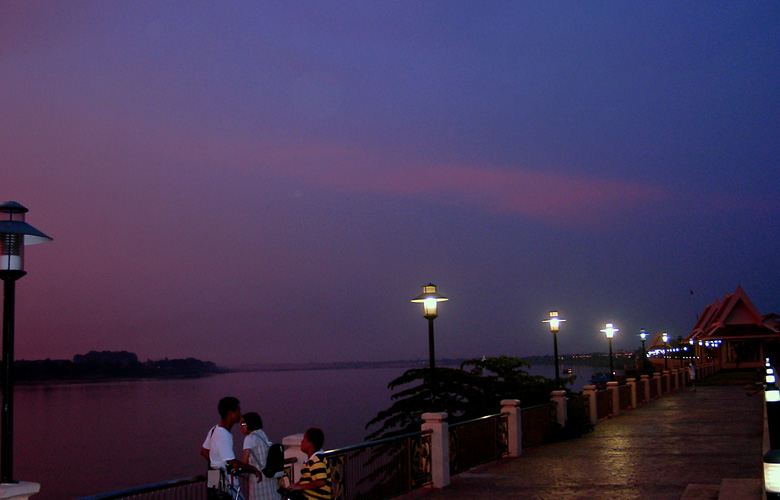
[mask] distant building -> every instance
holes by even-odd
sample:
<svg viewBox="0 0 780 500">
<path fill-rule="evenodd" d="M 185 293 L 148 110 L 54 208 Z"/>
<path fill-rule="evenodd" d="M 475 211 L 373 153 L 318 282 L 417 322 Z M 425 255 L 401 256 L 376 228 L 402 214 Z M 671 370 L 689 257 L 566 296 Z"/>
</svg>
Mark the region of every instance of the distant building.
<svg viewBox="0 0 780 500">
<path fill-rule="evenodd" d="M 762 367 L 765 357 L 774 357 L 780 353 L 780 316 L 773 313 L 761 315 L 742 288 L 740 285 L 733 294 L 726 295 L 722 301 L 717 300 L 706 306 L 696 323 L 691 334 L 684 341 L 694 347 L 695 356 L 701 360 L 707 359 L 718 361 L 722 369 Z"/>
</svg>

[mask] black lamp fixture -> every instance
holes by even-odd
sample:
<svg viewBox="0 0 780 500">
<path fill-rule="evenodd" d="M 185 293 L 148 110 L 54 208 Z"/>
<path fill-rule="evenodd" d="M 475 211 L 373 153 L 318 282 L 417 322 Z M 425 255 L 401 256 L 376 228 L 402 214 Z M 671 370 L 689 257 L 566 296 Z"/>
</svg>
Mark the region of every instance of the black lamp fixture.
<svg viewBox="0 0 780 500">
<path fill-rule="evenodd" d="M 435 390 L 434 392 L 435 380 L 435 362 L 434 339 L 434 328 L 433 323 L 438 314 L 438 302 L 450 300 L 443 296 L 436 291 L 436 285 L 429 283 L 422 286 L 423 292 L 419 295 L 411 300 L 411 302 L 418 303 L 422 303 L 424 308 L 424 316 L 428 321 L 429 343 L 429 367 L 430 371 L 429 380 L 429 388 L 431 396 L 431 402 L 433 405 Z"/>
<path fill-rule="evenodd" d="M 642 346 L 642 357 L 641 355 L 642 367 L 639 373 L 644 373 L 646 364 L 647 363 L 646 359 L 647 359 L 645 344 L 648 335 L 645 329 L 640 329 L 640 333 L 638 334 L 640 338 Z"/>
<path fill-rule="evenodd" d="M 550 318 L 542 322 L 549 323 L 551 333 L 553 334 L 554 346 L 555 381 L 555 385 L 556 389 L 560 389 L 559 362 L 557 338 L 557 334 L 559 330 L 560 323 L 567 320 L 559 318 L 557 311 L 549 311 Z"/>
<path fill-rule="evenodd" d="M 616 332 L 620 330 L 614 327 L 612 323 L 606 323 L 605 329 L 602 329 L 601 332 L 605 333 L 608 340 L 609 348 L 610 374 L 610 379 L 614 381 L 614 370 L 613 357 L 612 340 Z"/>
<path fill-rule="evenodd" d="M 17 483 L 13 478 L 13 428 L 14 338 L 15 282 L 26 274 L 24 270 L 24 247 L 28 245 L 47 242 L 53 239 L 25 222 L 25 215 L 29 210 L 17 202 L 7 202 L 0 205 L 0 279 L 4 281 L 2 360 L 4 373 L 2 384 L 2 405 L 0 431 L 0 483 Z"/>
<path fill-rule="evenodd" d="M 664 371 L 668 370 L 668 357 L 667 353 L 668 349 L 668 343 L 669 337 L 668 333 L 664 332 L 662 334 L 662 340 L 664 344 Z"/>
</svg>

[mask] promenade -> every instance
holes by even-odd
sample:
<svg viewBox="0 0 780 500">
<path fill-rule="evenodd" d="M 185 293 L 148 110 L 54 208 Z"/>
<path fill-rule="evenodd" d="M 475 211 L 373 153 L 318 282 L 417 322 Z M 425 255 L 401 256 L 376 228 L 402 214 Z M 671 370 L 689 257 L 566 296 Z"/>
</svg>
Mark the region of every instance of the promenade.
<svg viewBox="0 0 780 500">
<path fill-rule="evenodd" d="M 442 489 L 421 489 L 404 496 L 403 500 L 497 499 L 560 500 L 578 499 L 597 500 L 680 500 L 684 494 L 686 499 L 718 499 L 717 488 L 724 479 L 754 479 L 752 486 L 737 492 L 739 500 L 757 500 L 762 497 L 755 488 L 763 476 L 763 392 L 750 396 L 743 386 L 703 386 L 694 391 L 684 388 L 611 418 L 600 421 L 592 432 L 576 439 L 541 445 L 524 450 L 522 457 L 504 459 L 483 465 L 454 477 L 450 485 Z"/>
</svg>

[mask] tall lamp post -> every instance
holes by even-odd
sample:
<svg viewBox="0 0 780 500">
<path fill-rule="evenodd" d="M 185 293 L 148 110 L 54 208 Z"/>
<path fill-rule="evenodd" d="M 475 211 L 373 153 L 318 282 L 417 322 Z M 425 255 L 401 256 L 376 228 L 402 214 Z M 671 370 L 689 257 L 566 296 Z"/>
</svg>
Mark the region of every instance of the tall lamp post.
<svg viewBox="0 0 780 500">
<path fill-rule="evenodd" d="M 646 354 L 645 343 L 648 335 L 645 329 L 641 329 L 639 335 L 641 340 L 642 348 L 642 356 L 641 354 L 642 365 L 640 370 L 640 374 L 645 372 L 645 368 L 647 363 Z"/>
<path fill-rule="evenodd" d="M 449 299 L 436 292 L 436 285 L 429 283 L 422 286 L 423 292 L 419 295 L 411 300 L 411 302 L 423 303 L 424 311 L 424 316 L 428 321 L 429 347 L 429 367 L 430 371 L 429 378 L 429 384 L 431 403 L 434 404 L 435 390 L 434 392 L 435 382 L 435 364 L 434 341 L 434 319 L 438 316 L 437 307 L 438 302 L 445 301 Z"/>
<path fill-rule="evenodd" d="M 767 423 L 767 427 L 769 438 L 769 449 L 764 458 L 764 475 L 766 495 L 768 500 L 776 500 L 780 499 L 780 392 L 775 384 L 776 378 L 773 370 L 767 361 L 766 375 L 765 396 Z"/>
<path fill-rule="evenodd" d="M 14 328 L 15 282 L 26 274 L 24 270 L 24 246 L 51 241 L 49 237 L 24 221 L 27 209 L 17 202 L 7 202 L 0 205 L 0 278 L 4 283 L 2 357 L 3 370 L 2 393 L 2 405 L 0 429 L 0 483 L 17 483 L 13 478 L 13 402 L 14 370 Z"/>
<path fill-rule="evenodd" d="M 684 349 L 683 348 L 683 342 L 682 336 L 678 336 L 677 340 L 678 342 L 678 348 L 677 346 L 678 351 L 679 367 L 681 370 L 683 367 L 683 353 Z"/>
<path fill-rule="evenodd" d="M 558 317 L 558 312 L 556 311 L 549 312 L 550 318 L 542 322 L 549 323 L 551 333 L 553 334 L 554 346 L 555 381 L 555 385 L 556 389 L 560 389 L 559 364 L 558 350 L 557 337 L 557 333 L 559 330 L 560 323 L 567 320 Z"/>
<path fill-rule="evenodd" d="M 664 344 L 664 371 L 668 370 L 668 353 L 667 355 L 668 349 L 668 342 L 669 338 L 668 333 L 664 332 L 663 334 L 662 332 L 662 340 Z"/>
<path fill-rule="evenodd" d="M 608 339 L 609 347 L 610 374 L 610 379 L 614 381 L 614 370 L 613 359 L 612 340 L 614 336 L 615 332 L 620 331 L 614 327 L 612 323 L 607 323 L 605 328 L 600 331 L 604 333 Z"/>
</svg>

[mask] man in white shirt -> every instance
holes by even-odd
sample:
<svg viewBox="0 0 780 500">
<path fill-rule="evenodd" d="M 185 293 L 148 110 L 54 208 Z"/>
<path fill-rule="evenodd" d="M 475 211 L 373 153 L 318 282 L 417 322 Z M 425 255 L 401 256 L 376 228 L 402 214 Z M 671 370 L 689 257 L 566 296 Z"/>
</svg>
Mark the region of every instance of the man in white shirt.
<svg viewBox="0 0 780 500">
<path fill-rule="evenodd" d="M 218 409 L 221 418 L 220 423 L 210 429 L 199 453 L 209 461 L 210 469 L 219 471 L 219 484 L 214 484 L 218 475 L 209 476 L 209 488 L 217 488 L 224 491 L 233 486 L 233 477 L 227 474 L 228 468 L 238 467 L 252 471 L 256 476 L 260 478 L 260 471 L 252 466 L 236 459 L 233 449 L 233 438 L 230 431 L 233 425 L 241 421 L 240 401 L 234 397 L 226 397 L 219 400 Z"/>
</svg>

